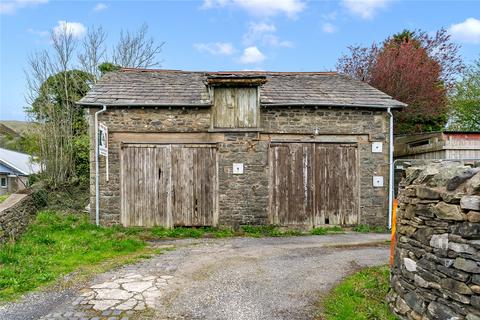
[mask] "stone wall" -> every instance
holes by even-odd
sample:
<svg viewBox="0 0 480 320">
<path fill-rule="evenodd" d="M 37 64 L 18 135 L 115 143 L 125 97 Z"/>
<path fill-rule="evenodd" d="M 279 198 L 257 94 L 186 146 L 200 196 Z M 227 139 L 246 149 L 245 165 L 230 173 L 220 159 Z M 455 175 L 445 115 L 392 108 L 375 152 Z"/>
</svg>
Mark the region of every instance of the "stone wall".
<svg viewBox="0 0 480 320">
<path fill-rule="evenodd" d="M 397 219 L 396 245 L 392 269 L 391 284 L 392 288 L 388 298 L 391 308 L 401 319 L 444 320 L 480 320 L 480 166 L 472 167 L 449 161 L 432 161 L 427 167 L 408 167 L 406 178 L 400 183 Z"/>
<path fill-rule="evenodd" d="M 261 108 L 260 131 L 242 132 L 220 132 L 211 128 L 210 108 L 111 108 L 99 115 L 99 121 L 105 123 L 109 129 L 109 181 L 105 181 L 105 158 L 100 156 L 100 192 L 101 224 L 106 225 L 120 224 L 120 196 L 121 146 L 123 137 L 136 135 L 140 141 L 147 134 L 152 142 L 153 136 L 161 134 L 164 140 L 171 136 L 178 140 L 179 134 L 193 134 L 197 137 L 204 136 L 208 139 L 214 136 L 218 146 L 219 206 L 219 223 L 223 225 L 250 224 L 268 224 L 269 183 L 268 178 L 268 147 L 272 137 L 293 140 L 332 142 L 352 142 L 357 143 L 359 155 L 360 193 L 360 223 L 364 224 L 385 226 L 387 221 L 388 161 L 388 114 L 384 111 L 347 108 L 309 107 L 269 107 Z M 92 221 L 95 213 L 95 171 L 93 121 L 93 114 L 99 108 L 90 108 L 88 111 L 91 141 L 91 197 L 90 204 Z M 235 162 L 244 163 L 245 171 L 244 175 L 233 175 L 231 164 Z M 386 182 L 384 187 L 374 188 L 371 181 L 374 175 L 383 176 Z M 383 142 L 383 153 L 371 153 L 371 141 Z M 317 128 L 318 135 L 313 136 Z"/>
<path fill-rule="evenodd" d="M 26 229 L 29 223 L 35 215 L 37 210 L 36 202 L 31 194 L 21 194 L 17 193 L 13 194 L 2 203 L 0 205 L 0 245 L 11 239 L 17 239 Z"/>
</svg>

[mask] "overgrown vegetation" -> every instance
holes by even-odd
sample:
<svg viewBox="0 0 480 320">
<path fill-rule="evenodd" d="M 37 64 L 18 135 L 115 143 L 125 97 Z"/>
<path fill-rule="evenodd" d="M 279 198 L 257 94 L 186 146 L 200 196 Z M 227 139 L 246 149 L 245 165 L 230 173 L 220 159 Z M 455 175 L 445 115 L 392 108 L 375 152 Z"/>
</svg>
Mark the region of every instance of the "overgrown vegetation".
<svg viewBox="0 0 480 320">
<path fill-rule="evenodd" d="M 322 302 L 323 306 L 323 314 L 318 318 L 324 320 L 349 320 L 353 319 L 360 320 L 394 320 L 397 318 L 390 312 L 385 299 L 389 289 L 389 269 L 386 265 L 380 267 L 373 267 L 365 269 L 348 277 L 344 280 L 335 288 L 330 293 Z"/>
<path fill-rule="evenodd" d="M 355 226 L 352 230 L 356 232 L 365 233 L 386 233 L 389 231 L 384 227 L 376 226 L 372 226 L 360 224 L 360 225 Z"/>
<path fill-rule="evenodd" d="M 319 227 L 312 229 L 310 233 L 313 235 L 324 235 L 330 233 L 342 233 L 343 231 L 343 229 L 342 228 L 338 226 L 333 226 L 335 227 Z"/>
</svg>

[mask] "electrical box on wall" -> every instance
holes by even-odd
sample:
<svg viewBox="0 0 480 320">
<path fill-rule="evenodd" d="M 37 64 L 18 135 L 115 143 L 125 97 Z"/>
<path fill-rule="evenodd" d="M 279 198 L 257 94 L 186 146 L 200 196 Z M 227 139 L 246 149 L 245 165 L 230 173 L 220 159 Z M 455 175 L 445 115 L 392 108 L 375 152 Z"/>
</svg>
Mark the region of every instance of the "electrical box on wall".
<svg viewBox="0 0 480 320">
<path fill-rule="evenodd" d="M 243 163 L 233 163 L 233 174 L 243 174 L 244 172 L 244 167 Z"/>
<path fill-rule="evenodd" d="M 384 180 L 383 176 L 373 176 L 373 186 L 376 187 L 383 187 L 384 185 Z"/>
<path fill-rule="evenodd" d="M 372 142 L 372 152 L 375 153 L 379 153 L 383 152 L 383 142 Z"/>
</svg>

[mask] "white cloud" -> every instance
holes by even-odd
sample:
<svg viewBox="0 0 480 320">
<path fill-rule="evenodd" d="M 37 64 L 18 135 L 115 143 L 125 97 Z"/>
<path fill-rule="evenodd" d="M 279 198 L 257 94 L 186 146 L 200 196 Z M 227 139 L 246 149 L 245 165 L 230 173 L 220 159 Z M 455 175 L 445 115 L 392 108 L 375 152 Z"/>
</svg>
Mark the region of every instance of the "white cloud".
<svg viewBox="0 0 480 320">
<path fill-rule="evenodd" d="M 256 46 L 252 46 L 244 49 L 244 51 L 241 57 L 240 58 L 240 62 L 244 64 L 254 64 L 259 63 L 265 60 L 265 56 Z"/>
<path fill-rule="evenodd" d="M 81 38 L 86 32 L 86 28 L 82 23 L 76 22 L 71 22 L 63 21 L 63 20 L 58 22 L 57 27 L 56 25 L 53 29 L 54 35 L 61 35 L 64 33 L 70 35 L 75 38 Z"/>
<path fill-rule="evenodd" d="M 256 16 L 273 16 L 279 13 L 282 13 L 292 18 L 305 9 L 305 3 L 300 0 L 204 0 L 202 7 L 206 9 L 230 6 L 238 7 L 244 9 L 249 13 Z"/>
<path fill-rule="evenodd" d="M 194 46 L 197 50 L 201 52 L 205 52 L 209 53 L 213 55 L 231 55 L 236 51 L 234 47 L 231 43 L 225 42 L 217 42 L 213 43 L 202 43 L 194 44 Z"/>
<path fill-rule="evenodd" d="M 335 33 L 337 30 L 336 26 L 329 22 L 326 22 L 322 24 L 322 31 L 325 33 L 330 33 L 328 34 Z"/>
<path fill-rule="evenodd" d="M 50 32 L 48 31 L 42 30 L 38 30 L 31 28 L 27 29 L 27 31 L 31 34 L 36 35 L 41 37 L 45 37 L 49 36 Z"/>
<path fill-rule="evenodd" d="M 293 42 L 286 40 L 280 40 L 277 36 L 273 35 L 265 35 L 263 38 L 263 43 L 267 45 L 279 47 L 291 48 L 294 46 Z"/>
<path fill-rule="evenodd" d="M 452 36 L 452 38 L 460 42 L 469 43 L 480 44 L 480 20 L 473 18 L 468 18 L 463 22 L 456 24 L 452 24 L 449 29 L 449 32 Z"/>
<path fill-rule="evenodd" d="M 390 0 L 343 0 L 343 5 L 353 14 L 359 16 L 364 19 L 371 19 L 375 15 L 377 11 L 387 6 L 387 5 Z"/>
<path fill-rule="evenodd" d="M 98 3 L 94 6 L 93 10 L 96 12 L 98 12 L 106 10 L 109 7 L 106 4 L 102 3 Z"/>
<path fill-rule="evenodd" d="M 250 45 L 261 39 L 264 35 L 266 33 L 272 33 L 276 31 L 276 27 L 272 24 L 270 24 L 263 22 L 258 23 L 252 22 L 248 24 L 248 28 L 247 31 L 243 36 L 243 43 L 247 45 Z"/>
<path fill-rule="evenodd" d="M 2 0 L 0 3 L 0 14 L 12 14 L 16 13 L 17 10 L 35 5 L 48 3 L 48 0 Z"/>
<path fill-rule="evenodd" d="M 243 36 L 243 42 L 246 46 L 250 46 L 257 42 L 260 42 L 266 45 L 281 47 L 293 47 L 293 43 L 291 41 L 281 40 L 275 35 L 276 29 L 275 25 L 269 23 L 263 22 L 257 23 L 253 22 L 249 23 L 247 32 Z"/>
</svg>

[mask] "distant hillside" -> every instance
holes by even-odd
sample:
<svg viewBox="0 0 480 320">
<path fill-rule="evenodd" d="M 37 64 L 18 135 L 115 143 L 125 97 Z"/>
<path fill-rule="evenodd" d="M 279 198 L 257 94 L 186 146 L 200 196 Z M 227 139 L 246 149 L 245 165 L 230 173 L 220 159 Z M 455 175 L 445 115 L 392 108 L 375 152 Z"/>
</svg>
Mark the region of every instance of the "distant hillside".
<svg viewBox="0 0 480 320">
<path fill-rule="evenodd" d="M 31 123 L 26 121 L 6 120 L 0 120 L 0 147 L 16 151 L 23 152 L 27 152 L 27 148 L 26 141 L 24 137 L 25 134 L 31 124 Z"/>
<path fill-rule="evenodd" d="M 27 121 L 13 120 L 0 120 L 0 124 L 2 124 L 7 127 L 21 135 L 23 133 L 27 130 L 30 124 L 31 123 Z"/>
</svg>

